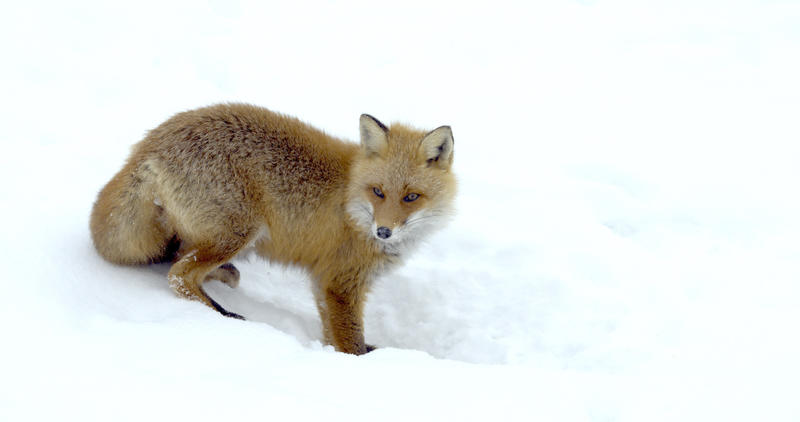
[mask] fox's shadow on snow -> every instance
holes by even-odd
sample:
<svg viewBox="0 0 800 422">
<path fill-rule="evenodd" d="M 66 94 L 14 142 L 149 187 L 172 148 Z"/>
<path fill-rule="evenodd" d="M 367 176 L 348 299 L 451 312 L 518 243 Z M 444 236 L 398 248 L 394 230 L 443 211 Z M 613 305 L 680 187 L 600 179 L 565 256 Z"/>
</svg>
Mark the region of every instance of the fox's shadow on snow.
<svg viewBox="0 0 800 422">
<path fill-rule="evenodd" d="M 242 323 L 253 322 L 264 323 L 280 331 L 295 337 L 298 341 L 307 346 L 316 341 L 322 341 L 321 323 L 317 315 L 303 315 L 288 309 L 277 306 L 273 303 L 257 300 L 247 295 L 242 288 L 231 288 L 221 282 L 213 280 L 202 284 L 205 292 L 227 310 L 241 315 L 246 319 Z M 163 281 L 163 289 L 170 290 L 166 281 L 171 264 L 153 264 L 145 267 L 157 279 Z M 225 317 L 208 307 L 208 312 L 214 313 L 225 319 Z M 175 300 L 186 300 L 176 296 Z"/>
</svg>

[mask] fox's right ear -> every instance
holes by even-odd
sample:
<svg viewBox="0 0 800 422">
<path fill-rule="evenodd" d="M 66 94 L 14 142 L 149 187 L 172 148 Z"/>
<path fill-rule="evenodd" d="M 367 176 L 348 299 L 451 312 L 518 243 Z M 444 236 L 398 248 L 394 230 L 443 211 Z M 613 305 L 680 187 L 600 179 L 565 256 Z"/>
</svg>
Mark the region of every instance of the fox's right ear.
<svg viewBox="0 0 800 422">
<path fill-rule="evenodd" d="M 360 128 L 361 144 L 368 156 L 383 154 L 387 147 L 387 127 L 375 118 L 367 114 L 362 114 L 360 117 Z"/>
<path fill-rule="evenodd" d="M 453 146 L 454 142 L 452 132 L 450 126 L 442 126 L 430 132 L 421 140 L 420 145 L 428 166 L 434 165 L 439 168 L 444 169 L 449 169 L 453 160 Z"/>
</svg>

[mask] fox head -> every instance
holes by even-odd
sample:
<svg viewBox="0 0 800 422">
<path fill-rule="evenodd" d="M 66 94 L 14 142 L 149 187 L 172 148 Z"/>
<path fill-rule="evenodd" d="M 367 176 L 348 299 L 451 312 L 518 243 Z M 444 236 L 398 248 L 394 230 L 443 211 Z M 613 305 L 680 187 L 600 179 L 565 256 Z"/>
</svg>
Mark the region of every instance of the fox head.
<svg viewBox="0 0 800 422">
<path fill-rule="evenodd" d="M 385 253 L 398 256 L 409 245 L 416 242 L 425 234 L 442 226 L 446 217 L 450 214 L 457 185 L 452 170 L 454 140 L 449 126 L 442 126 L 430 132 L 421 131 L 397 124 L 387 127 L 372 116 L 365 114 L 360 117 L 361 151 L 351 170 L 347 210 L 355 224 L 381 245 Z"/>
</svg>

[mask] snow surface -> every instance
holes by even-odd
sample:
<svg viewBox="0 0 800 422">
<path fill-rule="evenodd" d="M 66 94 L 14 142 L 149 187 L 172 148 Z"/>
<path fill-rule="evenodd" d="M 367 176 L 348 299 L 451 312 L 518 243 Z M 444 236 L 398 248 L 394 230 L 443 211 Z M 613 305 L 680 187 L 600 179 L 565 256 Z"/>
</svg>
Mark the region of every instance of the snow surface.
<svg viewBox="0 0 800 422">
<path fill-rule="evenodd" d="M 385 9 L 370 2 L 23 2 L 4 4 L 0 20 L 1 137 L 3 297 L 0 357 L 0 420 L 542 420 L 549 421 L 800 420 L 798 321 L 800 317 L 800 200 L 798 196 L 800 141 L 800 4 L 794 1 L 664 1 L 586 0 L 518 3 L 402 2 Z M 236 259 L 243 278 L 236 290 L 215 281 L 207 289 L 220 303 L 249 321 L 226 319 L 201 304 L 177 298 L 167 287 L 167 266 L 113 267 L 96 256 L 88 235 L 88 214 L 97 191 L 121 166 L 131 145 L 174 112 L 223 101 L 250 102 L 297 116 L 337 136 L 356 139 L 359 113 L 367 112 L 385 121 L 403 120 L 425 128 L 452 125 L 460 187 L 457 218 L 395 272 L 378 280 L 366 308 L 366 339 L 382 348 L 361 358 L 342 354 L 320 344 L 321 328 L 305 275 L 247 255 Z"/>
</svg>

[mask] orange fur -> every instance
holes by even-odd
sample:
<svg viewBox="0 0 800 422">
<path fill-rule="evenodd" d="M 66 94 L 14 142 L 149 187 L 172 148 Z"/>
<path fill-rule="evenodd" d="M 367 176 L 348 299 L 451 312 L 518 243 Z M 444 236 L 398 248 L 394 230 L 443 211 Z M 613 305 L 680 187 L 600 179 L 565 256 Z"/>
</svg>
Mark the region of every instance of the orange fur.
<svg viewBox="0 0 800 422">
<path fill-rule="evenodd" d="M 151 132 L 135 146 L 125 166 L 101 191 L 92 211 L 90 225 L 93 241 L 99 253 L 110 262 L 129 265 L 174 260 L 168 276 L 171 288 L 180 296 L 201 301 L 230 317 L 241 317 L 222 308 L 205 293 L 201 284 L 208 279 L 220 279 L 235 288 L 240 274 L 228 261 L 249 244 L 254 244 L 258 253 L 272 261 L 304 267 L 315 281 L 315 292 L 326 339 L 340 351 L 361 354 L 371 349 L 364 343 L 362 316 L 364 300 L 371 280 L 388 266 L 397 262 L 423 233 L 440 226 L 441 218 L 449 213 L 455 191 L 455 180 L 452 171 L 452 134 L 447 126 L 428 133 L 395 124 L 389 129 L 370 116 L 361 117 L 362 146 L 336 139 L 294 118 L 246 104 L 222 104 L 177 114 Z M 384 239 L 377 234 L 376 229 L 397 233 Z M 379 187 L 383 197 L 374 194 Z"/>
</svg>

